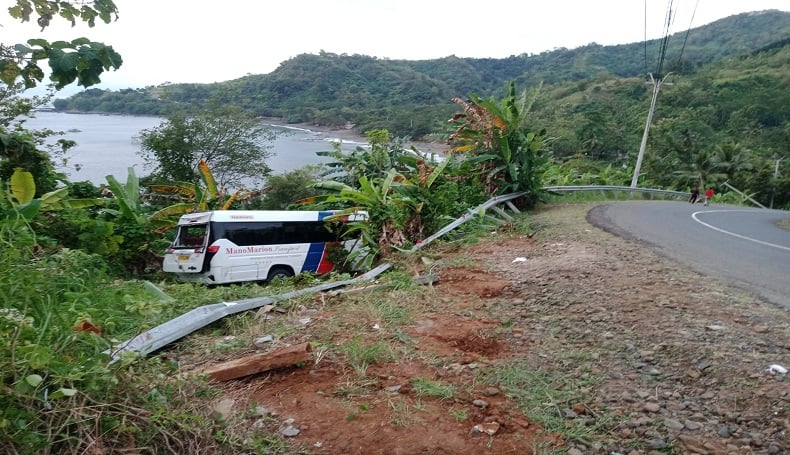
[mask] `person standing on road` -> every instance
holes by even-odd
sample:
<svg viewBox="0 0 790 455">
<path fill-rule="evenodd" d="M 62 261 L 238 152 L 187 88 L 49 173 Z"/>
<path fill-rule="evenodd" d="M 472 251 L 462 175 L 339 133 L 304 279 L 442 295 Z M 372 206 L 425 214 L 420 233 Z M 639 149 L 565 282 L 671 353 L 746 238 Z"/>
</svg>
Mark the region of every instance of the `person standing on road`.
<svg viewBox="0 0 790 455">
<path fill-rule="evenodd" d="M 699 191 L 697 186 L 691 188 L 691 194 L 688 202 L 693 204 L 694 203 L 695 203 L 699 195 Z"/>
<path fill-rule="evenodd" d="M 708 206 L 714 195 L 714 191 L 712 188 L 708 188 L 704 193 L 705 197 L 705 201 L 703 205 Z"/>
</svg>

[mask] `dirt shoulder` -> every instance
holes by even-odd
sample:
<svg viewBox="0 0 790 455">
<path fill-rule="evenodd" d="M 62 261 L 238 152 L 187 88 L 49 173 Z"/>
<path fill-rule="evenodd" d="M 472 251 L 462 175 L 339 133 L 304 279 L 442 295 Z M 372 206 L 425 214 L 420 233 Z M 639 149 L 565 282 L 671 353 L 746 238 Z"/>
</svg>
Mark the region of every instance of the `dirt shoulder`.
<svg viewBox="0 0 790 455">
<path fill-rule="evenodd" d="M 588 205 L 546 207 L 528 218 L 532 232 L 506 226 L 474 244 L 447 243 L 424 254 L 431 260 L 413 263 L 411 273 L 425 273 L 422 264 L 427 261 L 440 279 L 432 285 L 416 288 L 382 288 L 337 296 L 325 295 L 301 304 L 294 313 L 278 316 L 292 325 L 274 344 L 285 345 L 309 341 L 315 346 L 314 363 L 222 384 L 229 425 L 256 425 L 281 435 L 294 452 L 335 454 L 412 453 L 450 454 L 510 453 L 629 454 L 688 453 L 777 454 L 790 452 L 790 393 L 785 374 L 768 371 L 772 365 L 790 366 L 790 320 L 788 313 L 759 301 L 741 291 L 684 268 L 634 242 L 616 237 L 586 223 Z"/>
</svg>

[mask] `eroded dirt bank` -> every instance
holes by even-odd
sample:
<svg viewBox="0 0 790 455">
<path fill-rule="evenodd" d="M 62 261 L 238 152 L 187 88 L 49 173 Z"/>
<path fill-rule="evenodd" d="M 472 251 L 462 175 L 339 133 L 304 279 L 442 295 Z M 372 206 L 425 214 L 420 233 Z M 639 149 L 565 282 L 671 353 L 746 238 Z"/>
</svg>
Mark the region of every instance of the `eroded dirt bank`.
<svg viewBox="0 0 790 455">
<path fill-rule="evenodd" d="M 296 452 L 333 454 L 412 453 L 495 454 L 511 453 L 632 454 L 687 453 L 773 454 L 790 453 L 790 390 L 785 375 L 768 372 L 770 365 L 790 365 L 790 320 L 787 313 L 757 300 L 739 290 L 687 270 L 639 245 L 592 227 L 584 219 L 591 206 L 572 205 L 546 208 L 530 217 L 534 237 L 506 227 L 474 245 L 448 246 L 431 254 L 438 283 L 415 290 L 386 289 L 344 296 L 320 296 L 287 316 L 295 328 L 276 341 L 278 345 L 313 342 L 317 359 L 311 364 L 223 384 L 227 421 L 232 425 L 259 425 L 262 431 L 280 432 Z M 389 354 L 362 366 L 349 346 L 384 346 Z M 527 417 L 536 412 L 565 427 L 566 436 L 545 432 L 545 426 Z M 444 397 L 424 391 L 419 380 L 452 386 L 452 393 Z M 516 368 L 528 369 L 540 382 L 524 382 Z"/>
</svg>

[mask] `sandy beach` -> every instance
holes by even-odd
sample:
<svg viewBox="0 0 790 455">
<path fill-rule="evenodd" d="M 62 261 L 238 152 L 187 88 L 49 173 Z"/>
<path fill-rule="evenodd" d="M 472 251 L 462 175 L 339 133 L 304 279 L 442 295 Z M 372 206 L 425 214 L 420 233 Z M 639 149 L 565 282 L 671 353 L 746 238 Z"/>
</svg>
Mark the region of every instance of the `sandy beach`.
<svg viewBox="0 0 790 455">
<path fill-rule="evenodd" d="M 307 130 L 315 132 L 319 132 L 331 137 L 346 141 L 364 143 L 368 142 L 366 136 L 360 132 L 352 128 L 343 128 L 331 127 L 307 123 L 286 123 L 277 118 L 262 118 L 262 120 L 275 126 L 279 126 L 287 128 L 295 128 Z M 412 141 L 407 141 L 406 147 L 413 147 L 422 152 L 428 153 L 443 154 L 449 149 L 448 145 L 442 142 Z"/>
</svg>

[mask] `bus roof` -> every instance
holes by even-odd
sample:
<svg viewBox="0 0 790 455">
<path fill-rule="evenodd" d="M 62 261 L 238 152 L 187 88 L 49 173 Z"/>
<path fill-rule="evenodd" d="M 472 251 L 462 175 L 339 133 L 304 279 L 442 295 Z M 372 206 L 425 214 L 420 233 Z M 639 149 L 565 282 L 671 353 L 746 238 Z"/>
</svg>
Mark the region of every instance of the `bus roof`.
<svg viewBox="0 0 790 455">
<path fill-rule="evenodd" d="M 319 221 L 331 216 L 339 212 L 334 210 L 316 211 L 261 210 L 218 210 L 216 211 L 201 212 L 182 215 L 177 224 L 182 225 L 209 223 L 209 221 L 230 222 L 251 222 L 304 221 Z"/>
</svg>

